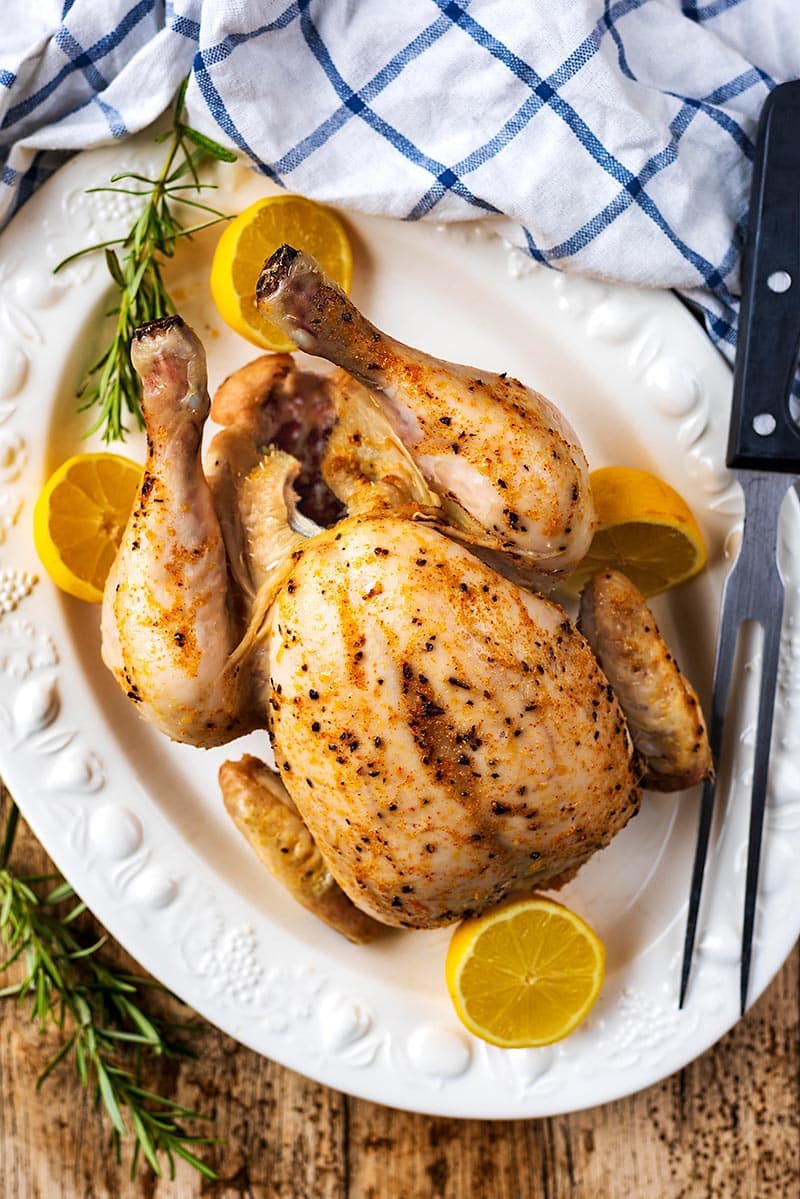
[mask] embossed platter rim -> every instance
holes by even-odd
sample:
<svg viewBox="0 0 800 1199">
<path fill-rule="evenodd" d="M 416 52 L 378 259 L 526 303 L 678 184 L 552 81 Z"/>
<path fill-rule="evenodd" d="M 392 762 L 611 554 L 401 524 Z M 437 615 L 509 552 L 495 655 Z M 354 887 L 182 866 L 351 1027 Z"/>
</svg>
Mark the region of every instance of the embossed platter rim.
<svg viewBox="0 0 800 1199">
<path fill-rule="evenodd" d="M 69 453 L 84 447 L 72 397 L 105 298 L 102 265 L 85 261 L 55 279 L 50 268 L 79 241 L 106 238 L 124 216 L 124 204 L 82 193 L 124 165 L 143 165 L 153 151 L 142 142 L 88 154 L 67 164 L 24 208 L 1 239 L 3 287 L 0 297 L 0 768 L 38 837 L 105 925 L 145 966 L 209 1019 L 251 1047 L 330 1085 L 377 1101 L 431 1113 L 502 1118 L 555 1114 L 603 1102 L 646 1086 L 687 1063 L 736 1020 L 736 970 L 752 696 L 746 680 L 737 693 L 737 754 L 723 788 L 728 801 L 715 833 L 713 875 L 701 923 L 701 950 L 688 1009 L 677 1013 L 675 990 L 696 807 L 691 797 L 650 797 L 636 821 L 585 868 L 563 896 L 597 927 L 609 946 L 609 979 L 591 1020 L 569 1040 L 546 1050 L 502 1052 L 477 1042 L 460 1029 L 445 994 L 442 968 L 447 931 L 393 937 L 387 946 L 365 950 L 346 945 L 279 893 L 219 811 L 213 779 L 219 757 L 168 745 L 141 725 L 98 663 L 97 612 L 61 597 L 39 575 L 30 537 L 31 502 L 47 472 Z M 722 466 L 730 383 L 727 369 L 679 303 L 668 296 L 611 288 L 536 268 L 481 227 L 437 229 L 352 217 L 357 248 L 356 299 L 379 324 L 437 354 L 515 373 L 559 402 L 578 428 L 594 466 L 620 460 L 658 470 L 688 496 L 711 543 L 713 568 L 660 605 L 657 612 L 705 699 L 720 586 L 741 516 L 739 493 Z M 800 774 L 791 757 L 800 745 L 789 721 L 800 700 L 800 523 L 795 505 L 783 519 L 782 561 L 789 585 L 753 995 L 762 989 L 788 952 L 798 932 L 796 862 L 800 849 Z M 203 268 L 190 268 L 176 281 L 182 309 L 207 342 L 213 381 L 252 352 L 217 325 L 200 284 Z M 228 205 L 240 208 L 265 187 L 256 177 L 235 170 L 227 175 Z"/>
</svg>

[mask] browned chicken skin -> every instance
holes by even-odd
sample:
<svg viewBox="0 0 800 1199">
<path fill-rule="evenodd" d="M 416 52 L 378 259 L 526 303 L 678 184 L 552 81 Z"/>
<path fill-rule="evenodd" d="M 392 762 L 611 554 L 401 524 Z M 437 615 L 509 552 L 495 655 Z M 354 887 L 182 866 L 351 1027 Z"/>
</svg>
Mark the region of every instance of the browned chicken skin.
<svg viewBox="0 0 800 1199">
<path fill-rule="evenodd" d="M 512 378 L 441 360 L 404 345 L 371 324 L 310 256 L 284 244 L 266 263 L 256 286 L 259 310 L 308 352 L 335 363 L 370 389 L 389 423 L 443 507 L 452 535 L 468 543 L 498 570 L 522 582 L 543 587 L 568 573 L 586 553 L 594 527 L 594 512 L 586 459 L 577 437 L 563 414 L 545 397 Z"/>
<path fill-rule="evenodd" d="M 639 764 L 622 707 L 590 646 L 559 606 L 503 577 L 453 538 L 449 514 L 373 392 L 345 375 L 324 382 L 296 369 L 288 356 L 259 360 L 225 381 L 215 400 L 215 414 L 224 424 L 200 467 L 200 436 L 207 411 L 202 348 L 178 317 L 142 330 L 134 361 L 141 374 L 150 447 L 142 493 L 104 597 L 103 657 L 141 712 L 171 736 L 199 745 L 219 744 L 259 725 L 269 729 L 280 781 L 255 758 L 226 764 L 220 776 L 227 808 L 260 857 L 309 908 L 356 940 L 368 936 L 371 919 L 404 927 L 434 927 L 483 910 L 514 891 L 561 885 L 625 825 L 640 805 Z M 322 449 L 322 473 L 350 515 L 324 531 L 298 513 L 293 485 L 303 465 L 281 449 L 264 447 L 291 420 L 301 425 L 306 404 L 313 429 L 329 426 L 331 406 L 338 418 Z M 669 749 L 658 743 L 653 777 L 670 774 Z M 659 657 L 646 631 L 643 652 Z M 296 429 L 298 453 L 310 446 Z"/>
<path fill-rule="evenodd" d="M 484 909 L 514 890 L 562 884 L 636 812 L 640 798 L 624 716 L 588 646 L 558 606 L 503 579 L 458 544 L 425 525 L 386 516 L 350 518 L 318 537 L 299 559 L 275 601 L 270 621 L 270 726 L 276 760 L 286 786 L 340 884 L 358 905 L 384 923 L 430 928 Z"/>
<path fill-rule="evenodd" d="M 177 315 L 140 328 L 132 346 L 132 360 L 143 381 L 143 406 L 149 446 L 139 495 L 106 583 L 102 617 L 103 659 L 142 716 L 175 740 L 208 746 L 224 743 L 261 725 L 263 707 L 256 695 L 260 685 L 253 671 L 243 672 L 229 660 L 240 634 L 234 604 L 228 602 L 229 574 L 226 547 L 216 514 L 213 496 L 203 471 L 200 456 L 202 433 L 210 409 L 204 352 L 195 335 Z"/>
<path fill-rule="evenodd" d="M 650 609 L 634 584 L 621 572 L 609 569 L 596 573 L 586 586 L 581 597 L 579 626 L 592 647 L 625 712 L 633 742 L 643 762 L 643 786 L 658 791 L 677 791 L 693 786 L 712 773 L 713 764 L 702 711 L 695 690 L 682 673 L 659 632 Z"/>
<path fill-rule="evenodd" d="M 298 902 L 354 943 L 364 943 L 373 940 L 383 928 L 353 904 L 338 885 L 278 775 L 253 755 L 245 755 L 238 761 L 226 761 L 219 770 L 219 784 L 228 814 L 264 864 Z"/>
</svg>

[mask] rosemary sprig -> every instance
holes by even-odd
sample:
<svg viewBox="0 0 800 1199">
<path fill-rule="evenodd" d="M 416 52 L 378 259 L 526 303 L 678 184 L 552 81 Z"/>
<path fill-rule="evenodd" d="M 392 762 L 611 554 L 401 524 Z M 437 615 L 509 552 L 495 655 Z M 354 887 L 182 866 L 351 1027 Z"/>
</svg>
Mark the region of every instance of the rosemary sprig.
<svg viewBox="0 0 800 1199">
<path fill-rule="evenodd" d="M 191 1135 L 182 1122 L 209 1119 L 143 1086 L 143 1066 L 150 1057 L 194 1056 L 188 1048 L 171 1038 L 175 1028 L 187 1033 L 199 1032 L 201 1025 L 175 1024 L 146 1011 L 140 1000 L 143 988 L 160 985 L 116 969 L 101 953 L 106 937 L 89 943 L 75 930 L 75 923 L 86 909 L 69 884 L 57 875 L 20 876 L 9 865 L 19 814 L 12 800 L 0 852 L 0 938 L 8 954 L 0 969 L 3 974 L 20 962 L 22 977 L 0 989 L 0 998 L 16 997 L 18 1004 L 29 1003 L 30 1016 L 42 1033 L 54 1025 L 65 1037 L 38 1077 L 37 1089 L 64 1059 L 72 1057 L 81 1084 L 94 1092 L 96 1102 L 102 1104 L 109 1121 L 117 1160 L 121 1160 L 122 1140 L 132 1136 L 131 1177 L 143 1158 L 160 1178 L 164 1158 L 174 1179 L 176 1157 L 184 1159 L 206 1179 L 216 1179 L 216 1172 L 196 1155 L 195 1147 L 216 1142 L 214 1138 Z"/>
<path fill-rule="evenodd" d="M 55 268 L 56 272 L 86 254 L 104 251 L 107 268 L 119 295 L 119 303 L 108 314 L 117 317 L 111 342 L 99 358 L 89 366 L 78 394 L 81 401 L 80 412 L 98 406 L 99 412 L 88 433 L 101 429 L 104 441 L 123 440 L 128 431 L 124 414 L 131 414 L 139 428 L 143 427 L 138 379 L 128 355 L 132 334 L 138 325 L 172 314 L 176 310 L 162 278 L 163 259 L 173 257 L 178 239 L 185 238 L 230 217 L 196 198 L 212 185 L 201 183 L 197 169 L 208 156 L 222 162 L 236 161 L 235 154 L 185 123 L 183 116 L 188 78 L 184 80 L 174 102 L 172 125 L 155 139 L 157 143 L 167 143 L 167 153 L 157 178 L 134 172 L 115 174 L 107 187 L 91 188 L 88 192 L 111 192 L 143 198 L 142 209 L 126 236 L 89 246 L 66 257 Z M 188 228 L 174 215 L 177 204 L 211 216 Z"/>
</svg>

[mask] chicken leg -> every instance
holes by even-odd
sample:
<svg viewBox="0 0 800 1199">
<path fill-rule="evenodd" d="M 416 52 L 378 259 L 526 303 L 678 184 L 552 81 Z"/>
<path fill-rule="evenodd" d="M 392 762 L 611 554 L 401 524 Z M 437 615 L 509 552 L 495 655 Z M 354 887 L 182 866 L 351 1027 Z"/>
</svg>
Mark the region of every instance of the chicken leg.
<svg viewBox="0 0 800 1199">
<path fill-rule="evenodd" d="M 204 746 L 218 745 L 260 726 L 263 710 L 258 702 L 256 673 L 231 664 L 230 657 L 240 636 L 231 595 L 224 539 L 200 459 L 201 437 L 209 409 L 204 352 L 195 334 L 175 315 L 137 329 L 131 352 L 134 365 L 143 380 L 143 411 L 146 425 L 148 450 L 140 492 L 105 587 L 102 621 L 102 658 L 144 718 L 176 740 Z"/>
<path fill-rule="evenodd" d="M 374 391 L 394 430 L 410 452 L 429 486 L 441 497 L 453 534 L 472 545 L 499 569 L 524 582 L 547 587 L 569 572 L 585 554 L 593 532 L 594 514 L 585 456 L 570 424 L 547 399 L 511 378 L 445 362 L 403 345 L 370 324 L 310 256 L 284 244 L 266 263 L 257 284 L 257 302 L 261 311 L 304 350 L 334 362 Z"/>
</svg>

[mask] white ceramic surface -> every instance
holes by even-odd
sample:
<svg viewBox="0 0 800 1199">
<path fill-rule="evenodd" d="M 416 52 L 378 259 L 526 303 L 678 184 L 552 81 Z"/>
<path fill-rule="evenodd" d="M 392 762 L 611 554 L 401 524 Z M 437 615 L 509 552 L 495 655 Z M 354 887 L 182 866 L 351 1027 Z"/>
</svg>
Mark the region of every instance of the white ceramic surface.
<svg viewBox="0 0 800 1199">
<path fill-rule="evenodd" d="M 144 966 L 215 1024 L 254 1049 L 344 1091 L 408 1109 L 461 1116 L 520 1117 L 560 1113 L 603 1102 L 647 1086 L 695 1058 L 735 1021 L 757 643 L 745 643 L 731 720 L 733 759 L 722 780 L 688 1008 L 676 1010 L 678 976 L 698 795 L 646 796 L 640 815 L 561 894 L 596 927 L 608 947 L 608 979 L 593 1015 L 570 1039 L 548 1049 L 509 1052 L 493 1049 L 466 1034 L 451 1009 L 442 975 L 448 930 L 393 935 L 377 948 L 352 947 L 297 906 L 265 873 L 224 814 L 214 779 L 218 763 L 242 745 L 209 753 L 171 744 L 142 723 L 99 661 L 98 610 L 60 595 L 39 570 L 31 539 L 32 504 L 45 477 L 67 454 L 88 448 L 73 397 L 83 368 L 101 341 L 101 315 L 109 299 L 103 262 L 84 259 L 54 278 L 50 268 L 76 246 L 111 236 L 126 218 L 126 200 L 82 192 L 119 169 L 152 161 L 152 149 L 139 143 L 86 154 L 68 164 L 24 207 L 0 241 L 0 770 L 37 835 L 98 917 Z M 723 467 L 730 373 L 687 312 L 670 296 L 619 289 L 534 267 L 481 227 L 449 229 L 353 217 L 351 224 L 357 259 L 354 298 L 381 327 L 440 356 L 512 373 L 551 396 L 578 428 L 593 467 L 618 462 L 655 470 L 683 492 L 696 512 L 710 545 L 710 566 L 698 580 L 654 604 L 680 660 L 707 702 L 721 583 L 741 525 L 741 493 Z M 800 925 L 800 721 L 800 516 L 794 496 L 783 513 L 781 555 L 788 591 L 752 985 L 755 997 L 790 951 Z M 255 351 L 221 326 L 207 292 L 208 235 L 173 278 L 181 309 L 207 343 L 212 386 Z M 249 171 L 227 168 L 223 205 L 237 209 L 267 190 Z M 247 738 L 247 747 L 264 753 L 266 734 Z M 133 437 L 126 452 L 141 454 L 141 440 Z"/>
</svg>

